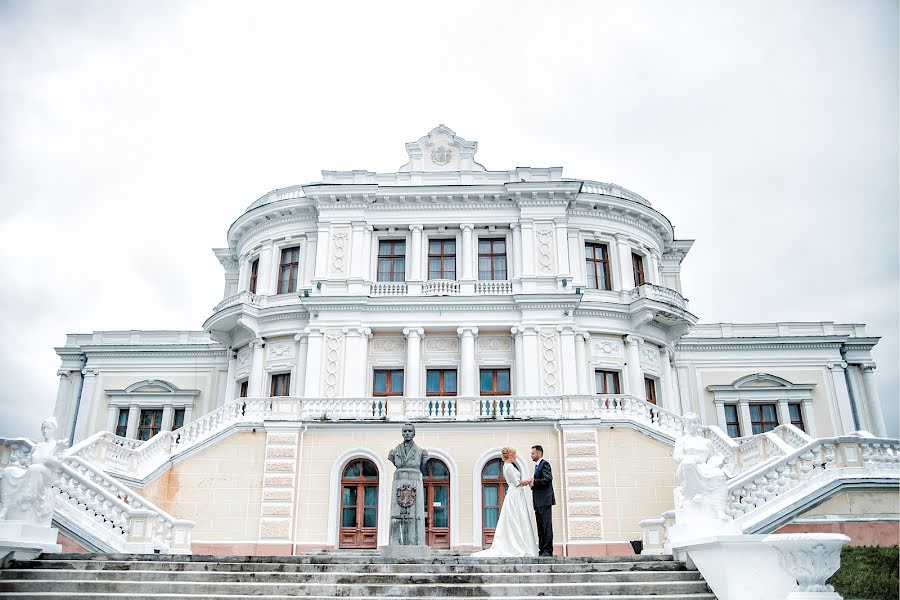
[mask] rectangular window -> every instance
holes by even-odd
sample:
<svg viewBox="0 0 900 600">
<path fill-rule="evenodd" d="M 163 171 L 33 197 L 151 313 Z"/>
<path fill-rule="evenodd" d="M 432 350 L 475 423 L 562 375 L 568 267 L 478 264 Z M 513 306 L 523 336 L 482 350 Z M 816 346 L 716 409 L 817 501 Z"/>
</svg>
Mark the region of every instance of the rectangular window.
<svg viewBox="0 0 900 600">
<path fill-rule="evenodd" d="M 404 374 L 402 369 L 376 369 L 374 372 L 373 396 L 403 396 Z"/>
<path fill-rule="evenodd" d="M 184 426 L 184 422 L 186 410 L 183 408 L 178 408 L 180 409 L 175 409 L 173 417 L 172 431 L 179 429 Z"/>
<path fill-rule="evenodd" d="M 259 264 L 259 258 L 256 258 L 251 264 L 250 276 L 249 283 L 249 292 L 253 293 L 257 293 L 257 287 Z"/>
<path fill-rule="evenodd" d="M 451 280 L 456 280 L 456 260 L 455 239 L 437 239 L 429 241 L 428 264 L 428 276 L 430 280 L 436 280 L 440 279 Z"/>
<path fill-rule="evenodd" d="M 749 404 L 751 418 L 752 432 L 753 435 L 767 432 L 778 426 L 777 413 L 777 408 L 775 404 Z"/>
<path fill-rule="evenodd" d="M 644 257 L 638 253 L 632 252 L 631 256 L 632 260 L 633 271 L 635 286 L 639 286 L 645 283 L 644 261 Z"/>
<path fill-rule="evenodd" d="M 479 280 L 496 280 L 503 281 L 507 279 L 506 241 L 502 238 L 497 239 L 478 239 L 478 252 Z"/>
<path fill-rule="evenodd" d="M 597 394 L 621 394 L 620 390 L 619 373 L 614 371 L 595 370 L 595 379 Z"/>
<path fill-rule="evenodd" d="M 162 419 L 163 409 L 142 409 L 140 412 L 138 434 L 137 439 L 144 441 L 148 440 L 158 433 L 159 433 L 162 427 Z"/>
<path fill-rule="evenodd" d="M 511 395 L 510 369 L 480 369 L 480 396 L 486 396 Z"/>
<path fill-rule="evenodd" d="M 426 394 L 429 396 L 457 396 L 457 371 L 454 369 L 428 369 L 426 373 Z"/>
<path fill-rule="evenodd" d="M 129 413 L 129 408 L 120 408 L 118 412 L 116 424 L 115 435 L 121 437 L 126 437 L 127 433 L 127 428 Z"/>
<path fill-rule="evenodd" d="M 240 382 L 239 393 L 239 397 L 244 398 L 248 397 L 248 380 L 243 380 L 245 381 Z"/>
<path fill-rule="evenodd" d="M 591 289 L 610 290 L 611 286 L 607 245 L 603 244 L 593 243 L 587 243 L 585 248 L 586 254 L 587 287 Z"/>
<path fill-rule="evenodd" d="M 657 398 L 655 380 L 646 376 L 644 379 L 645 391 L 645 399 L 649 402 L 653 404 L 657 404 Z"/>
<path fill-rule="evenodd" d="M 728 436 L 732 438 L 736 438 L 741 437 L 739 420 L 738 417 L 738 407 L 734 404 L 724 404 L 725 424 Z"/>
<path fill-rule="evenodd" d="M 281 373 L 279 374 L 273 374 L 271 380 L 271 385 L 270 396 L 274 397 L 279 396 L 290 396 L 290 373 Z"/>
<path fill-rule="evenodd" d="M 791 424 L 795 426 L 801 430 L 805 432 L 805 428 L 803 420 L 802 407 L 801 403 L 790 403 L 788 406 Z"/>
<path fill-rule="evenodd" d="M 379 246 L 377 264 L 377 281 L 382 282 L 405 282 L 405 240 L 379 240 Z"/>
<path fill-rule="evenodd" d="M 300 254 L 300 246 L 282 249 L 279 270 L 278 294 L 297 292 L 297 288 Z"/>
</svg>

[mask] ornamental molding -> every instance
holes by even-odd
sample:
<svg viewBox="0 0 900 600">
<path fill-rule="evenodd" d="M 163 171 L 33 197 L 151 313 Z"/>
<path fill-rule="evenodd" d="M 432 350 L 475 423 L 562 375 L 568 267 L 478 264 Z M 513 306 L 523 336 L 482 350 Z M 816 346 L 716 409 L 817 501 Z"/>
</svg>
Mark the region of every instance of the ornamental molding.
<svg viewBox="0 0 900 600">
<path fill-rule="evenodd" d="M 123 358 L 225 358 L 227 353 L 226 349 L 205 351 L 157 351 L 144 348 L 139 351 L 130 352 L 122 351 L 99 351 L 90 353 L 89 358 L 93 360 L 100 359 Z"/>
<path fill-rule="evenodd" d="M 292 342 L 278 342 L 276 343 L 268 344 L 268 356 L 270 360 L 286 359 L 293 358 L 295 344 Z"/>
<path fill-rule="evenodd" d="M 344 338 L 343 333 L 336 331 L 326 331 L 324 338 L 325 362 L 324 368 L 325 370 L 324 384 L 325 396 L 331 398 L 337 397 L 339 389 L 341 378 L 340 374 L 341 370 L 343 343 Z"/>
<path fill-rule="evenodd" d="M 425 338 L 425 347 L 427 352 L 444 353 L 454 353 L 459 352 L 459 337 L 432 337 L 430 336 Z"/>
<path fill-rule="evenodd" d="M 240 247 L 244 240 L 274 226 L 294 223 L 315 222 L 317 217 L 314 209 L 304 201 L 302 205 L 298 204 L 296 208 L 282 208 L 269 207 L 269 211 L 277 214 L 273 216 L 265 213 L 258 213 L 251 216 L 247 213 L 238 218 L 232 225 L 227 237 L 230 249 Z M 243 222 L 244 217 L 248 217 Z"/>
<path fill-rule="evenodd" d="M 379 336 L 372 338 L 372 352 L 376 354 L 397 354 L 405 352 L 406 344 L 406 339 L 402 337 L 387 337 Z"/>
<path fill-rule="evenodd" d="M 641 220 L 605 211 L 595 210 L 568 209 L 567 214 L 571 216 L 580 216 L 613 223 L 628 225 L 634 227 L 656 239 L 661 245 L 674 240 L 673 234 L 667 229 L 660 226 L 652 226 L 653 221 Z"/>
<path fill-rule="evenodd" d="M 112 397 L 120 397 L 139 398 L 145 396 L 190 397 L 194 397 L 200 394 L 200 390 L 196 389 L 182 389 L 171 383 L 163 380 L 157 380 L 149 379 L 133 383 L 123 389 L 109 389 L 105 390 L 106 394 Z"/>
<path fill-rule="evenodd" d="M 555 328 L 542 328 L 539 333 L 539 338 L 542 376 L 541 380 L 542 388 L 542 394 L 549 395 L 557 395 L 560 388 L 559 382 L 558 365 L 558 333 Z"/>
<path fill-rule="evenodd" d="M 622 345 L 616 342 L 609 340 L 599 340 L 591 342 L 591 351 L 593 355 L 601 355 L 622 356 Z"/>
<path fill-rule="evenodd" d="M 478 341 L 478 350 L 482 352 L 511 352 L 513 344 L 512 340 L 510 336 L 502 336 L 491 335 L 487 336 L 479 336 Z"/>
<path fill-rule="evenodd" d="M 676 350 L 680 352 L 701 351 L 705 352 L 726 351 L 747 351 L 752 352 L 776 350 L 807 350 L 836 349 L 841 347 L 841 343 L 810 343 L 804 342 L 792 343 L 788 342 L 782 343 L 754 343 L 750 341 L 743 343 L 725 343 L 721 344 L 711 343 L 684 343 L 680 340 L 676 346 Z"/>
</svg>

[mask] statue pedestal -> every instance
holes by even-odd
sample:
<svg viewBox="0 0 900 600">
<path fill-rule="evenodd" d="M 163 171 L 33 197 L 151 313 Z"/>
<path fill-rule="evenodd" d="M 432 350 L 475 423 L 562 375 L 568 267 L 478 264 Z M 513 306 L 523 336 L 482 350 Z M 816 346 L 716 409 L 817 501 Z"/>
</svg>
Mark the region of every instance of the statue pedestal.
<svg viewBox="0 0 900 600">
<path fill-rule="evenodd" d="M 431 553 L 431 547 L 424 545 L 401 545 L 394 544 L 382 547 L 382 554 L 385 558 L 394 559 L 421 559 L 430 557 Z"/>
<path fill-rule="evenodd" d="M 61 552 L 61 547 L 57 542 L 58 530 L 54 528 L 35 525 L 19 521 L 0 521 L 0 560 L 10 554 L 17 560 L 29 560 L 35 558 L 43 552 Z"/>
</svg>

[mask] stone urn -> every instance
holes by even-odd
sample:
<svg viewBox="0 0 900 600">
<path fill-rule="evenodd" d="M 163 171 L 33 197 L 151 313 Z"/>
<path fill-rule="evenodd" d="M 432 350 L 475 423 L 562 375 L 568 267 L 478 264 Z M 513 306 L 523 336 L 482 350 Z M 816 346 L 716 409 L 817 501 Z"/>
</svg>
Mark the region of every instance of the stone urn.
<svg viewBox="0 0 900 600">
<path fill-rule="evenodd" d="M 785 600 L 838 600 L 842 598 L 827 581 L 839 568 L 841 548 L 851 540 L 844 534 L 808 533 L 797 534 L 773 534 L 765 537 L 762 542 L 769 545 L 776 551 L 781 568 L 797 580 L 797 585 Z"/>
</svg>

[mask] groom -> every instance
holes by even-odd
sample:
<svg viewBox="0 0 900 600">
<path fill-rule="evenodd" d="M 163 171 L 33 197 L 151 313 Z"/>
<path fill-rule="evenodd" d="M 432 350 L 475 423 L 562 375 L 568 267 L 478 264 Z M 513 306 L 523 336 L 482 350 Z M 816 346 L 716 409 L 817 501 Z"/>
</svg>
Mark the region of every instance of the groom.
<svg viewBox="0 0 900 600">
<path fill-rule="evenodd" d="M 552 472 L 550 464 L 543 457 L 543 449 L 541 445 L 534 445 L 531 450 L 531 458 L 536 464 L 533 478 L 522 482 L 520 485 L 531 485 L 539 540 L 539 556 L 553 556 L 552 506 L 556 504 L 552 481 Z"/>
</svg>

